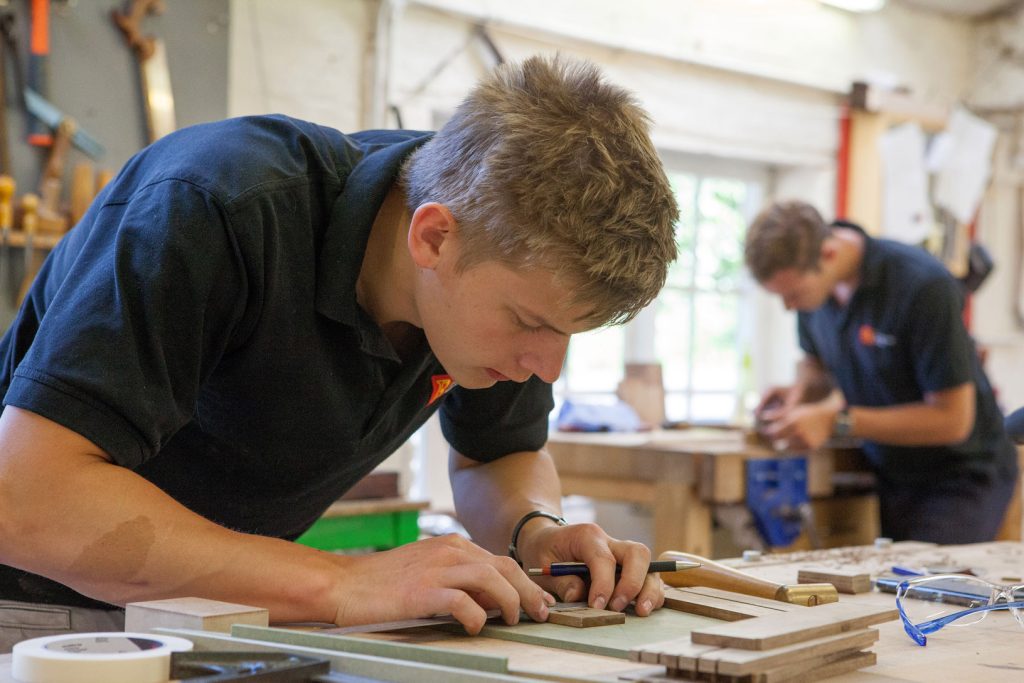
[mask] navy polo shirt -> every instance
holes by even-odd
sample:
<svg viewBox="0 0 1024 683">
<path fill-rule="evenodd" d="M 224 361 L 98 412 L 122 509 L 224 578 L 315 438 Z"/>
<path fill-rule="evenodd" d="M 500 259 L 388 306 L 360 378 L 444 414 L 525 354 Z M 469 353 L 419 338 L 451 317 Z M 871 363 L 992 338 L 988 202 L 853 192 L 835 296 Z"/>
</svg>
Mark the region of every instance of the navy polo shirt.
<svg viewBox="0 0 1024 683">
<path fill-rule="evenodd" d="M 847 306 L 840 306 L 832 297 L 819 310 L 798 313 L 799 342 L 804 351 L 820 360 L 852 406 L 883 407 L 924 401 L 925 393 L 943 391 L 972 381 L 976 387 L 976 420 L 970 437 L 962 443 L 948 446 L 902 447 L 866 441 L 863 448 L 881 476 L 897 483 L 929 482 L 955 474 L 974 472 L 996 475 L 1015 460 L 1014 450 L 1004 431 L 1001 415 L 971 339 L 962 320 L 963 295 L 960 286 L 940 262 L 920 248 L 888 240 L 871 238 L 859 226 L 839 221 L 836 226 L 859 230 L 865 239 L 859 284 Z"/>
<path fill-rule="evenodd" d="M 505 382 L 486 390 L 446 389 L 445 372 L 423 339 L 412 355 L 401 361 L 381 331 L 356 302 L 355 285 L 373 220 L 406 157 L 431 135 L 413 131 L 371 131 L 348 136 L 328 128 L 280 116 L 236 119 L 184 129 L 162 139 L 133 158 L 50 255 L 20 313 L 0 343 L 0 386 L 6 404 L 30 410 L 78 432 L 190 509 L 219 524 L 245 532 L 292 539 L 307 529 L 334 500 L 395 450 L 440 407 L 445 436 L 457 451 L 482 461 L 544 446 L 552 387 L 536 379 L 523 384 Z M 87 599 L 43 579 L 1 567 L 0 598 L 79 604 Z"/>
</svg>

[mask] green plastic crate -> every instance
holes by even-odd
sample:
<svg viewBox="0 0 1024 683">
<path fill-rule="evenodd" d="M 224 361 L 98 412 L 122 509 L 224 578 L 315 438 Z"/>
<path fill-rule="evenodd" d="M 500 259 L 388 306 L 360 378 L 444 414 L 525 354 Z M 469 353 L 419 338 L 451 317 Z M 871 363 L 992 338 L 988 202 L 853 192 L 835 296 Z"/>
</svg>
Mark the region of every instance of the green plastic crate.
<svg viewBox="0 0 1024 683">
<path fill-rule="evenodd" d="M 413 509 L 371 514 L 321 518 L 301 536 L 297 539 L 299 543 L 322 550 L 347 550 L 361 548 L 387 549 L 415 541 L 418 537 L 418 510 Z"/>
</svg>

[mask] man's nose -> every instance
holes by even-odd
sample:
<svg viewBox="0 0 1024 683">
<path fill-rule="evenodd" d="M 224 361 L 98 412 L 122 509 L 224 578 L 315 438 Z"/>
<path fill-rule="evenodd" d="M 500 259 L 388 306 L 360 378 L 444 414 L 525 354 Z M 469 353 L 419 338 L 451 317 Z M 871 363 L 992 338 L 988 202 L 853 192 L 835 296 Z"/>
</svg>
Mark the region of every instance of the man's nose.
<svg viewBox="0 0 1024 683">
<path fill-rule="evenodd" d="M 554 383 L 560 374 L 566 354 L 569 339 L 560 335 L 553 335 L 554 339 L 548 339 L 535 343 L 529 347 L 519 356 L 518 361 L 520 367 L 539 377 L 543 382 Z"/>
</svg>

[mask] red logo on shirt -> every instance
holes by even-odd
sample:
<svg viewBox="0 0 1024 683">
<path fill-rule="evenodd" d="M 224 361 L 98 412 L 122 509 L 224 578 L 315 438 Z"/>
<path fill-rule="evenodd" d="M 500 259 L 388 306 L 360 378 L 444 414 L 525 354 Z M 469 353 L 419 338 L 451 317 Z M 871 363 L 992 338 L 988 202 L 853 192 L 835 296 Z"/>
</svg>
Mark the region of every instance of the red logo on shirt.
<svg viewBox="0 0 1024 683">
<path fill-rule="evenodd" d="M 454 382 L 448 374 L 432 375 L 432 391 L 427 406 L 431 405 L 445 394 L 448 390 L 454 386 Z"/>
</svg>

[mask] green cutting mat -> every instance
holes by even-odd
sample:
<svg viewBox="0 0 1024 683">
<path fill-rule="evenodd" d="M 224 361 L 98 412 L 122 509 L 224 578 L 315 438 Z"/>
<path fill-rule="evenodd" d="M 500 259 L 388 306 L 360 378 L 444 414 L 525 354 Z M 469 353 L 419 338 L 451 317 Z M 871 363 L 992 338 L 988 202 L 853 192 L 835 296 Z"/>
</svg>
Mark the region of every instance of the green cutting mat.
<svg viewBox="0 0 1024 683">
<path fill-rule="evenodd" d="M 484 626 L 481 635 L 490 637 L 625 659 L 629 659 L 629 651 L 635 647 L 684 637 L 694 630 L 705 627 L 720 625 L 727 622 L 669 609 L 659 609 L 647 617 L 636 617 L 631 610 L 627 611 L 625 624 L 578 628 L 547 623 L 536 623 L 525 621 L 513 626 L 489 623 Z M 464 633 L 460 624 L 447 624 L 436 628 Z"/>
</svg>

